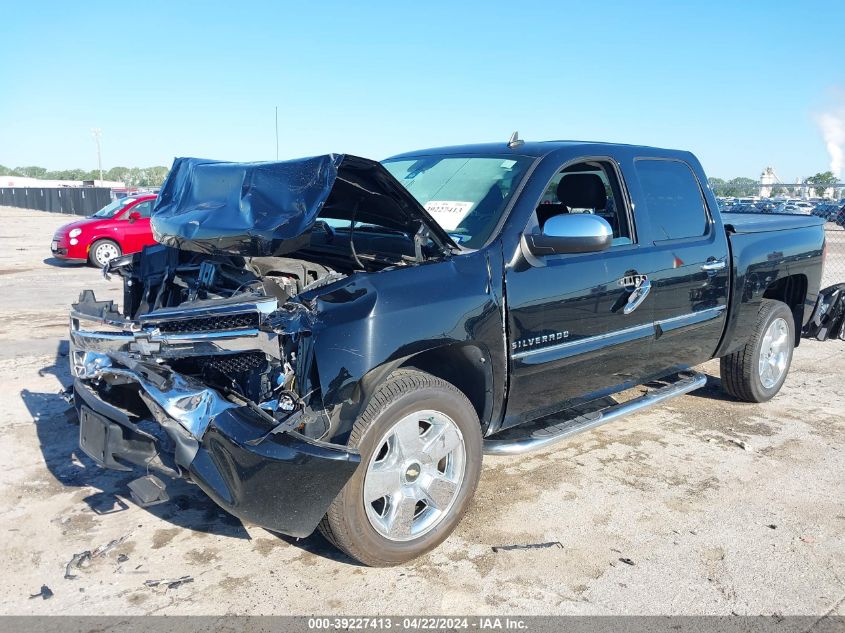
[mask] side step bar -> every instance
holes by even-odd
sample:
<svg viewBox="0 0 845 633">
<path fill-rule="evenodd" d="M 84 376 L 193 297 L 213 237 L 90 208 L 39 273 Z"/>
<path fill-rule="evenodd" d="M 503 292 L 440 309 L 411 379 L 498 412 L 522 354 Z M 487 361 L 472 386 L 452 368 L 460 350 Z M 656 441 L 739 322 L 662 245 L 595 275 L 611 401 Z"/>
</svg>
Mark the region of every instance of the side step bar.
<svg viewBox="0 0 845 633">
<path fill-rule="evenodd" d="M 589 430 L 621 417 L 647 408 L 705 386 L 707 379 L 706 375 L 693 372 L 680 373 L 676 381 L 648 392 L 641 396 L 622 403 L 567 419 L 554 416 L 547 426 L 537 429 L 527 435 L 506 439 L 488 439 L 484 441 L 484 453 L 492 455 L 518 455 L 541 449 L 581 432 Z"/>
</svg>

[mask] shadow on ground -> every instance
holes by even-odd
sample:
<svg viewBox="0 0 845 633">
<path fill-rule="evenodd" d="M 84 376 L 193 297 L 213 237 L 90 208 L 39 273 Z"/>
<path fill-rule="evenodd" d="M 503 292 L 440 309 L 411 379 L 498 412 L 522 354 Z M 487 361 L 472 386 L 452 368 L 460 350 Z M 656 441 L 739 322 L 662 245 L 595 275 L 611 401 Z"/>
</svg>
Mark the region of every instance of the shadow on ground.
<svg viewBox="0 0 845 633">
<path fill-rule="evenodd" d="M 85 265 L 84 261 L 75 261 L 64 260 L 53 257 L 49 257 L 42 260 L 42 263 L 51 266 L 61 268 L 79 268 Z"/>
<path fill-rule="evenodd" d="M 337 562 L 354 566 L 364 566 L 362 563 L 348 556 L 330 542 L 316 529 L 310 536 L 299 539 L 285 535 L 269 532 L 272 535 L 289 544 L 299 548 L 312 555 Z"/>
<path fill-rule="evenodd" d="M 687 395 L 694 397 L 719 401 L 730 402 L 736 402 L 737 400 L 723 390 L 721 379 L 707 374 L 707 382 L 705 386 L 697 390 L 688 393 Z"/>
</svg>

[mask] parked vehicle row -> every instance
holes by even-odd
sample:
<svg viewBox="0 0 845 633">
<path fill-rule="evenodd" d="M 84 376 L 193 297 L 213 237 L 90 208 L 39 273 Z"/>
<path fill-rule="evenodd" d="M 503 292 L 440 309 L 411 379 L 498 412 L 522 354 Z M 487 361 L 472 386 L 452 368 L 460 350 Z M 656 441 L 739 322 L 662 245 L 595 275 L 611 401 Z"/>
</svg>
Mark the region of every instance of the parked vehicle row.
<svg viewBox="0 0 845 633">
<path fill-rule="evenodd" d="M 816 206 L 812 211 L 812 215 L 823 218 L 828 222 L 833 222 L 842 227 L 845 228 L 845 204 L 841 203 L 822 203 Z"/>
<path fill-rule="evenodd" d="M 818 202 L 799 200 L 762 199 L 757 200 L 748 198 L 740 199 L 730 199 L 720 198 L 718 201 L 720 209 L 723 213 L 754 213 L 811 215 L 822 218 L 826 221 L 845 227 L 845 202 L 826 201 Z"/>
</svg>

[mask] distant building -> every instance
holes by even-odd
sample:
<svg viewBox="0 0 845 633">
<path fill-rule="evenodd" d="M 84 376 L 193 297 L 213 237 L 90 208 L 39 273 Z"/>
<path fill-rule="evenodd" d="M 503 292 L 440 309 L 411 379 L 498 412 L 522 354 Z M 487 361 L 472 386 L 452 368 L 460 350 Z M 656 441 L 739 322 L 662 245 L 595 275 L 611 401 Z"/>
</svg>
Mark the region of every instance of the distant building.
<svg viewBox="0 0 845 633">
<path fill-rule="evenodd" d="M 5 187 L 14 188 L 18 187 L 29 188 L 50 188 L 91 186 L 109 188 L 120 188 L 125 187 L 124 183 L 119 181 L 96 180 L 92 181 L 56 180 L 47 180 L 21 176 L 0 176 L 0 187 Z"/>
<path fill-rule="evenodd" d="M 759 195 L 763 198 L 767 198 L 771 197 L 774 185 L 780 182 L 771 166 L 767 166 L 761 174 L 760 181 L 761 186 Z"/>
</svg>

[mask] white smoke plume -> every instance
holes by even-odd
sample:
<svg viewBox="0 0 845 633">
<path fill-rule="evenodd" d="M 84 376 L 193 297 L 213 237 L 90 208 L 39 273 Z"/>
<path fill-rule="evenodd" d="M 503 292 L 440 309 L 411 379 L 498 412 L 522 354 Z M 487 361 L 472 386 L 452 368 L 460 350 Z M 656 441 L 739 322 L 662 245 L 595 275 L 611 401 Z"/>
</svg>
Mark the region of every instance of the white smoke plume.
<svg viewBox="0 0 845 633">
<path fill-rule="evenodd" d="M 821 114 L 816 117 L 816 121 L 819 127 L 826 145 L 827 150 L 830 156 L 830 171 L 839 179 L 842 175 L 843 167 L 845 167 L 845 107 L 841 107 Z"/>
</svg>

